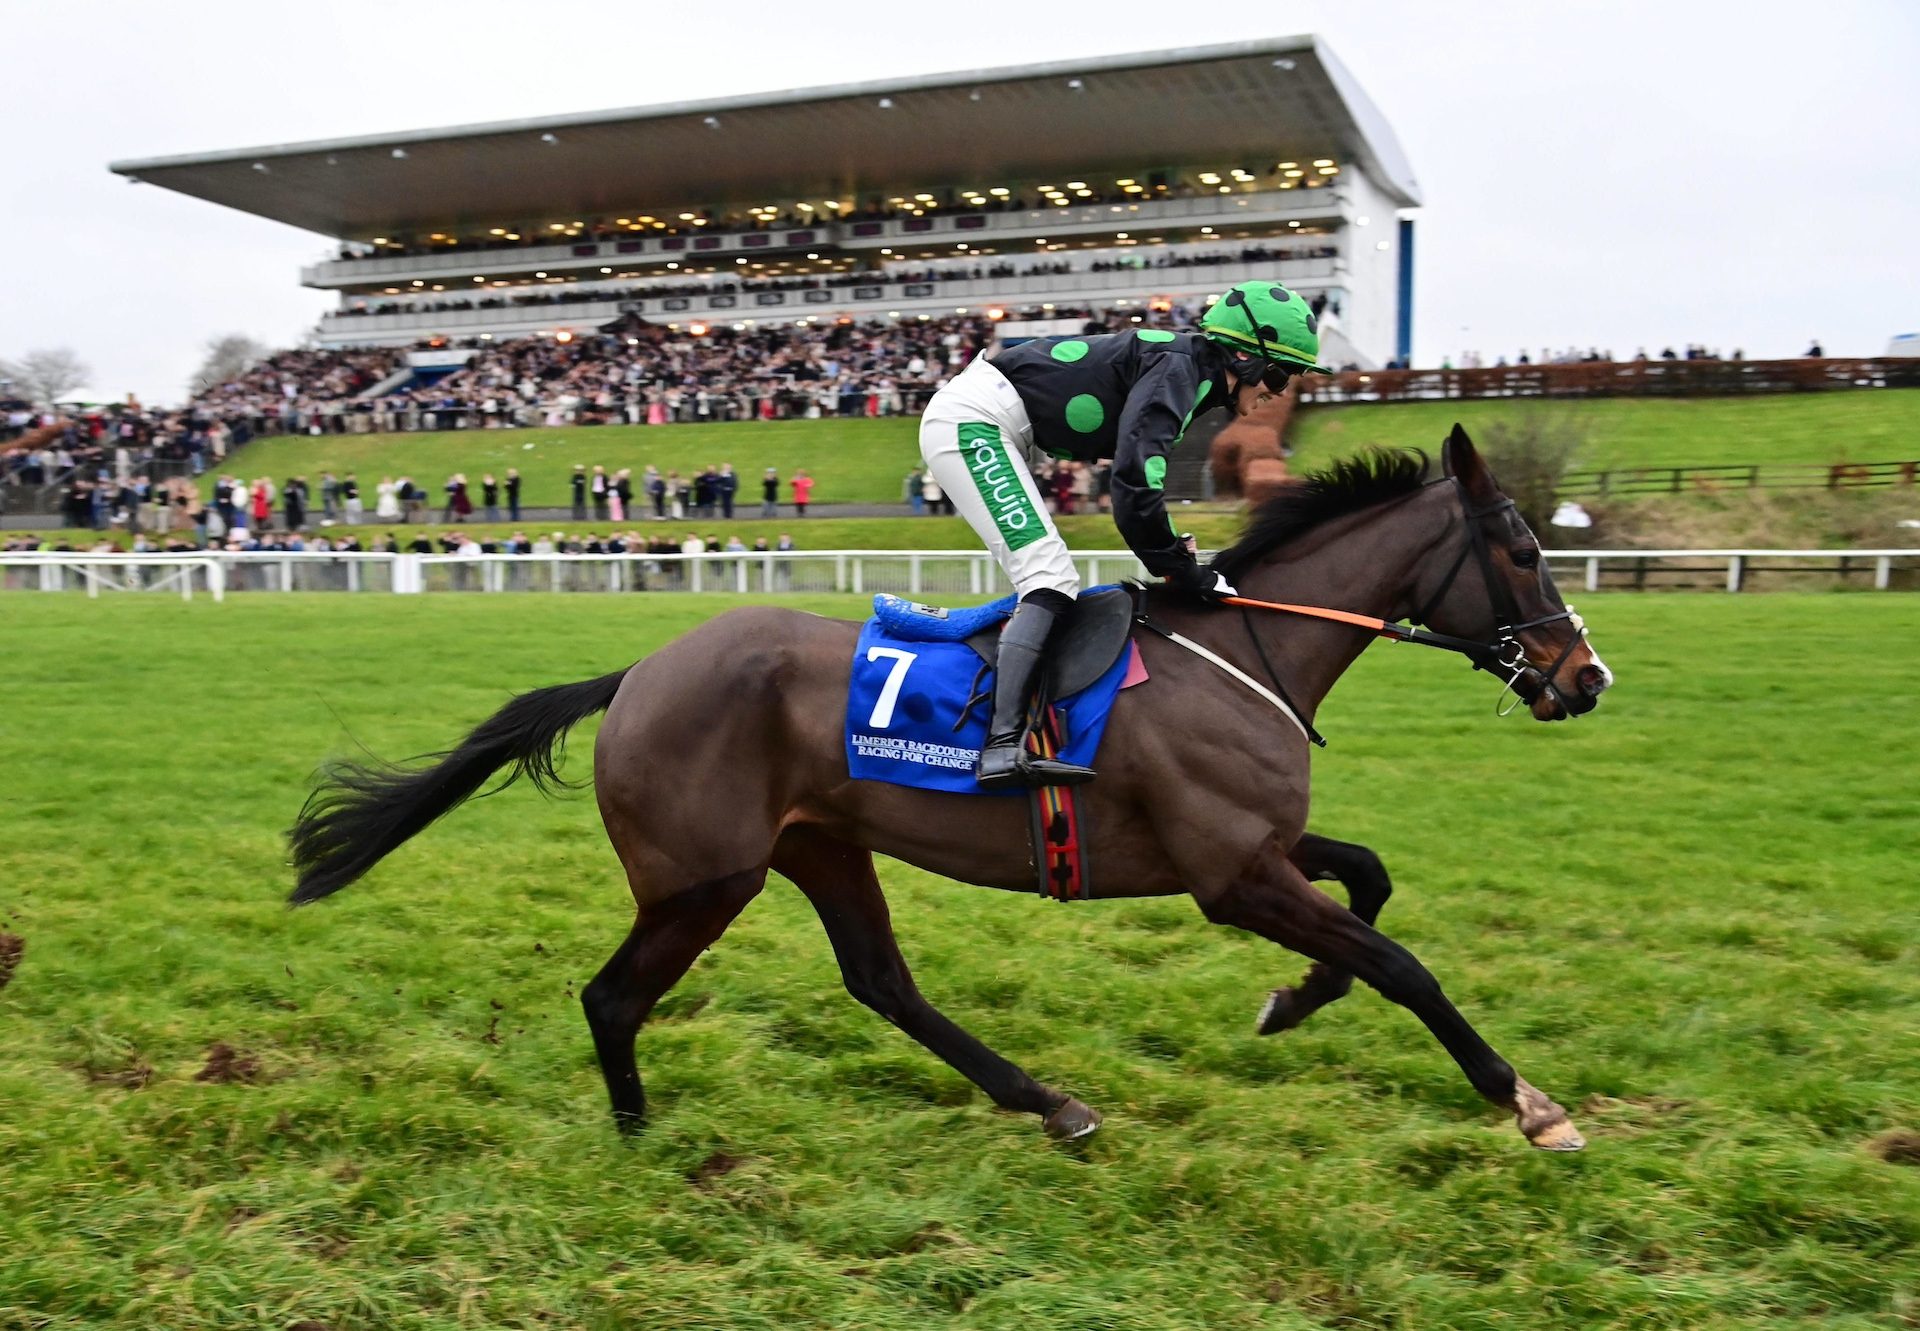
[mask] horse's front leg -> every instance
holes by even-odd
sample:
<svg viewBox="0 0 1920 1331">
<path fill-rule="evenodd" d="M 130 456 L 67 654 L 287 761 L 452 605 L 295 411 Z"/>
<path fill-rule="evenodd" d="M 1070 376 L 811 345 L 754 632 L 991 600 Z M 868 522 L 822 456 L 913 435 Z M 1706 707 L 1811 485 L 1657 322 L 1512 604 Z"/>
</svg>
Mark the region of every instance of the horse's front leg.
<svg viewBox="0 0 1920 1331">
<path fill-rule="evenodd" d="M 1268 841 L 1226 885 L 1195 894 L 1208 919 L 1256 933 L 1328 966 L 1347 971 L 1417 1015 L 1456 1060 L 1475 1088 L 1488 1100 L 1514 1113 L 1521 1131 L 1536 1148 L 1565 1151 L 1581 1149 L 1585 1142 L 1562 1108 L 1518 1076 L 1447 1000 L 1437 981 L 1416 958 L 1316 888 L 1288 859 L 1285 846 L 1276 838 Z"/>
<path fill-rule="evenodd" d="M 1334 880 L 1346 887 L 1351 913 L 1372 926 L 1392 892 L 1392 883 L 1379 857 L 1369 848 L 1304 832 L 1289 852 L 1288 858 L 1308 881 Z M 1344 996 L 1352 988 L 1352 973 L 1315 961 L 1299 985 L 1272 990 L 1256 1021 L 1256 1033 L 1265 1036 L 1294 1028 L 1320 1008 Z"/>
</svg>

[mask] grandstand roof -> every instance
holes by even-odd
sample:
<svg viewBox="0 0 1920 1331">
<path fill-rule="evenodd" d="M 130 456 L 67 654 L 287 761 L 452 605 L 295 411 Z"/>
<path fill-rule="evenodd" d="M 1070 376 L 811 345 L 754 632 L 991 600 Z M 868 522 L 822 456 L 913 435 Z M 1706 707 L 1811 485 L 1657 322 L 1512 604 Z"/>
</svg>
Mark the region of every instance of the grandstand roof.
<svg viewBox="0 0 1920 1331">
<path fill-rule="evenodd" d="M 798 198 L 838 199 L 914 184 L 1015 182 L 1057 172 L 1139 171 L 1159 166 L 1272 164 L 1273 158 L 1331 153 L 1360 167 L 1403 207 L 1420 203 L 1417 182 L 1386 120 L 1317 36 L 1303 36 L 604 111 L 111 163 L 113 172 L 330 236 L 361 241 L 394 232 L 512 220 L 586 218 L 646 206 L 773 202 Z"/>
</svg>

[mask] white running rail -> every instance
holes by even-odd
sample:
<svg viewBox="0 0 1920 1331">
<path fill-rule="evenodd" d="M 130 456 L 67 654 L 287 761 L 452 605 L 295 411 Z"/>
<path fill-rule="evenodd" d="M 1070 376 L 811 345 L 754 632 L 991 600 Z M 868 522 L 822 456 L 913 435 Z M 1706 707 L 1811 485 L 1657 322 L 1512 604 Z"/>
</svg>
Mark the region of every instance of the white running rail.
<svg viewBox="0 0 1920 1331">
<path fill-rule="evenodd" d="M 607 554 L 454 555 L 323 552 L 207 552 L 190 554 L 58 552 L 0 552 L 0 592 L 174 592 L 189 600 L 197 588 L 222 601 L 228 592 L 549 593 L 646 591 L 750 594 L 884 592 L 933 599 L 981 599 L 1012 590 L 1002 573 L 983 550 L 843 550 L 839 551 L 724 552 L 695 555 Z M 1698 550 L 1572 550 L 1547 552 L 1563 588 L 1654 590 L 1806 585 L 1806 577 L 1877 589 L 1920 588 L 1920 549 L 1781 550 L 1706 549 Z M 1126 551 L 1082 552 L 1074 557 L 1085 587 L 1146 576 L 1141 564 Z"/>
</svg>

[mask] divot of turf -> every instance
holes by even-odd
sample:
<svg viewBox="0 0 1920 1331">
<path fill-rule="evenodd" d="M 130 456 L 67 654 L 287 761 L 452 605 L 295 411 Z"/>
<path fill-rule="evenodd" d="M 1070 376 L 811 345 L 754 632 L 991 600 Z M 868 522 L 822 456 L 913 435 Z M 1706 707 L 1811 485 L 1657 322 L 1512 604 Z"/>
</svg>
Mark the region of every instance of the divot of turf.
<svg viewBox="0 0 1920 1331">
<path fill-rule="evenodd" d="M 25 940 L 21 936 L 0 931 L 0 989 L 4 989 L 11 982 L 24 954 Z"/>
<path fill-rule="evenodd" d="M 1875 1137 L 1868 1144 L 1868 1149 L 1880 1159 L 1889 1163 L 1908 1165 L 1920 1165 L 1920 1132 L 1905 1130 L 1891 1130 Z"/>
<path fill-rule="evenodd" d="M 194 1080 L 198 1082 L 221 1084 L 236 1083 L 251 1084 L 261 1079 L 264 1070 L 258 1057 L 220 1040 L 208 1048 L 204 1065 L 195 1075 Z"/>
</svg>

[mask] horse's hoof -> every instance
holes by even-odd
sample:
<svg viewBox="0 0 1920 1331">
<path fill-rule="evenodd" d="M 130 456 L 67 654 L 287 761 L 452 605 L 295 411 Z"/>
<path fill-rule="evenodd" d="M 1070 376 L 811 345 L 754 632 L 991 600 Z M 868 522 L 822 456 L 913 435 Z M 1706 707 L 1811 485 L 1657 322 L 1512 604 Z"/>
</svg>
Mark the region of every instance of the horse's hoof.
<svg viewBox="0 0 1920 1331">
<path fill-rule="evenodd" d="M 1575 1152 L 1583 1149 L 1586 1144 L 1584 1137 L 1568 1119 L 1563 1119 L 1529 1135 L 1530 1144 L 1539 1149 L 1558 1152 Z"/>
<path fill-rule="evenodd" d="M 1539 1149 L 1558 1152 L 1572 1152 L 1582 1150 L 1586 1144 L 1584 1137 L 1574 1126 L 1564 1109 L 1522 1079 L 1516 1079 L 1515 1110 L 1520 1129 L 1532 1145 Z"/>
<path fill-rule="evenodd" d="M 1069 1097 L 1044 1120 L 1044 1128 L 1049 1136 L 1059 1141 L 1074 1141 L 1090 1135 L 1100 1127 L 1103 1119 L 1099 1112 L 1075 1098 Z"/>
<path fill-rule="evenodd" d="M 1304 1014 L 1299 1012 L 1296 1000 L 1296 991 L 1292 988 L 1280 988 L 1271 992 L 1256 1021 L 1256 1034 L 1263 1036 L 1278 1033 L 1295 1028 L 1304 1020 Z"/>
</svg>

